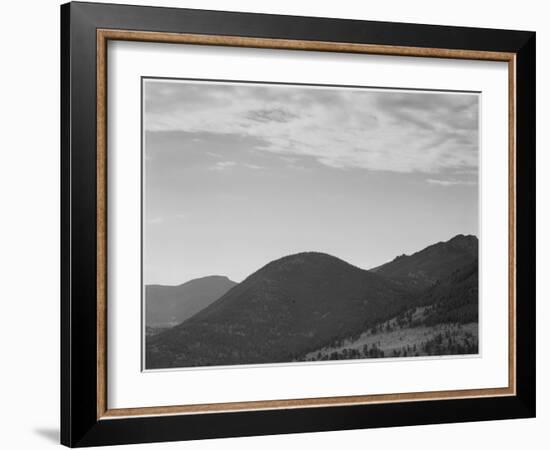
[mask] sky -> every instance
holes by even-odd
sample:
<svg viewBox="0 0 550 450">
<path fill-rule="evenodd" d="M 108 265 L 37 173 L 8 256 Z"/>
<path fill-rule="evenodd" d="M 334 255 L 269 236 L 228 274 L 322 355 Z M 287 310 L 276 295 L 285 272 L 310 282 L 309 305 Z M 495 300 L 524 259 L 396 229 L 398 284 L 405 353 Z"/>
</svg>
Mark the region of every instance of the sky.
<svg viewBox="0 0 550 450">
<path fill-rule="evenodd" d="M 225 275 L 238 283 L 271 261 L 287 255 L 307 251 L 327 252 L 365 270 L 459 234 L 478 235 L 479 94 L 268 84 L 144 79 L 143 94 L 144 171 L 143 220 L 143 267 L 145 284 L 176 285 L 206 275 Z"/>
</svg>

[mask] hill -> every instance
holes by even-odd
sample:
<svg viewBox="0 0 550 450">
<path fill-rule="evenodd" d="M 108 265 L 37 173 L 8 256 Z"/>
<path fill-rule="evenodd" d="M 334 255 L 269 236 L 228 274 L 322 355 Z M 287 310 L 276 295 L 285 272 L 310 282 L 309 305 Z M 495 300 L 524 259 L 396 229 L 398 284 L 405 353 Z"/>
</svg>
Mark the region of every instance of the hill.
<svg viewBox="0 0 550 450">
<path fill-rule="evenodd" d="M 291 361 L 295 355 L 323 345 L 338 336 L 361 329 L 396 314 L 405 307 L 410 298 L 405 291 L 390 280 L 368 271 L 358 268 L 330 255 L 319 253 L 301 253 L 282 258 L 266 265 L 224 295 L 220 299 L 185 322 L 148 340 L 146 359 L 147 368 L 261 363 Z"/>
<path fill-rule="evenodd" d="M 387 277 L 410 288 L 424 289 L 449 276 L 458 268 L 477 262 L 478 256 L 478 238 L 472 235 L 458 235 L 447 241 L 431 245 L 422 250 L 411 255 L 400 255 L 390 262 L 372 269 L 374 273 Z"/>
<path fill-rule="evenodd" d="M 418 305 L 428 305 L 430 306 L 422 322 L 424 325 L 432 325 L 442 323 L 465 323 L 478 322 L 478 285 L 479 281 L 478 272 L 478 260 L 453 271 L 449 276 L 437 282 L 420 296 L 418 300 Z"/>
<path fill-rule="evenodd" d="M 228 291 L 217 300 L 177 326 L 147 338 L 146 369 L 179 367 L 287 362 L 319 357 L 338 356 L 348 347 L 346 357 L 377 357 L 387 355 L 379 345 L 386 345 L 391 354 L 410 355 L 409 341 L 418 343 L 416 353 L 477 352 L 477 334 L 470 331 L 477 328 L 478 290 L 478 242 L 475 236 L 458 235 L 446 242 L 439 242 L 409 256 L 404 255 L 372 270 L 363 270 L 331 255 L 313 252 L 294 254 L 271 262 Z M 368 354 L 357 352 L 357 346 L 371 345 L 374 338 L 379 347 L 370 346 Z"/>
<path fill-rule="evenodd" d="M 176 325 L 186 320 L 218 299 L 237 284 L 224 276 L 208 276 L 202 278 L 194 279 L 178 286 L 147 285 L 145 291 L 146 327 L 162 328 Z"/>
<path fill-rule="evenodd" d="M 379 323 L 358 333 L 350 334 L 343 339 L 339 338 L 324 346 L 296 357 L 295 361 L 316 361 L 320 360 L 437 355 L 474 354 L 478 352 L 478 265 L 476 261 L 454 271 L 447 277 L 438 281 L 431 287 L 422 292 L 413 302 L 413 306 L 390 319 Z"/>
</svg>

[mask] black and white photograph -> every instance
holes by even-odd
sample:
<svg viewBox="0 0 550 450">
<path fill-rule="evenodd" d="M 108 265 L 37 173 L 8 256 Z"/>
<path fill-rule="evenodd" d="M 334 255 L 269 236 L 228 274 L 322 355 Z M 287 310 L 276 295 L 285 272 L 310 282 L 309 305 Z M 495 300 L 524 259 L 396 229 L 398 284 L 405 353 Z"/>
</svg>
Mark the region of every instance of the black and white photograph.
<svg viewBox="0 0 550 450">
<path fill-rule="evenodd" d="M 144 370 L 158 369 L 391 358 L 478 355 L 479 114 L 480 97 L 478 92 L 430 91 L 353 87 L 152 78 L 142 78 L 142 253 Z"/>
</svg>

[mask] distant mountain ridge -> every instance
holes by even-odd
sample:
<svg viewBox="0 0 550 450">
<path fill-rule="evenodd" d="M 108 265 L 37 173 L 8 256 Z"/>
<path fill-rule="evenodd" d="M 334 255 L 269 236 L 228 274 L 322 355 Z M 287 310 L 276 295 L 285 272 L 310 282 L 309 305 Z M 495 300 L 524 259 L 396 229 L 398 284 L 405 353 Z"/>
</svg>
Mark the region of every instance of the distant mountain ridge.
<svg viewBox="0 0 550 450">
<path fill-rule="evenodd" d="M 147 338 L 146 365 L 147 369 L 177 367 L 287 362 L 348 335 L 354 335 L 418 306 L 430 304 L 430 313 L 435 317 L 442 317 L 453 309 L 460 315 L 465 307 L 470 317 L 477 305 L 477 237 L 459 235 L 446 242 L 440 242 L 410 256 L 403 256 L 372 270 L 361 269 L 331 255 L 316 252 L 298 253 L 270 262 L 237 285 L 232 287 L 215 301 L 180 324 L 157 335 Z M 470 297 L 464 300 L 465 291 Z"/>
<path fill-rule="evenodd" d="M 167 327 L 176 325 L 191 317 L 218 299 L 230 289 L 237 284 L 225 276 L 214 275 L 191 280 L 178 286 L 146 285 L 145 292 L 146 325 L 150 327 Z"/>
<path fill-rule="evenodd" d="M 372 269 L 372 272 L 385 276 L 410 287 L 424 289 L 432 285 L 438 280 L 448 277 L 453 271 L 478 259 L 478 238 L 472 235 L 458 235 L 445 242 L 439 242 L 411 255 L 402 255 L 387 263 Z"/>
</svg>

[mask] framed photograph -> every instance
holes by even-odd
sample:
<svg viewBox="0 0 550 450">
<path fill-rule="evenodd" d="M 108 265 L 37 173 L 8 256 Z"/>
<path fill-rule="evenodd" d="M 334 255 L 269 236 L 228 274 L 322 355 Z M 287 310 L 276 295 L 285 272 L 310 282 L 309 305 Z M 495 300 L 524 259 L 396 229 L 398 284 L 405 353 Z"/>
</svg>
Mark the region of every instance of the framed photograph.
<svg viewBox="0 0 550 450">
<path fill-rule="evenodd" d="M 70 447 L 535 417 L 535 32 L 531 32 L 71 2 L 61 7 L 62 119 L 61 441 Z"/>
</svg>

